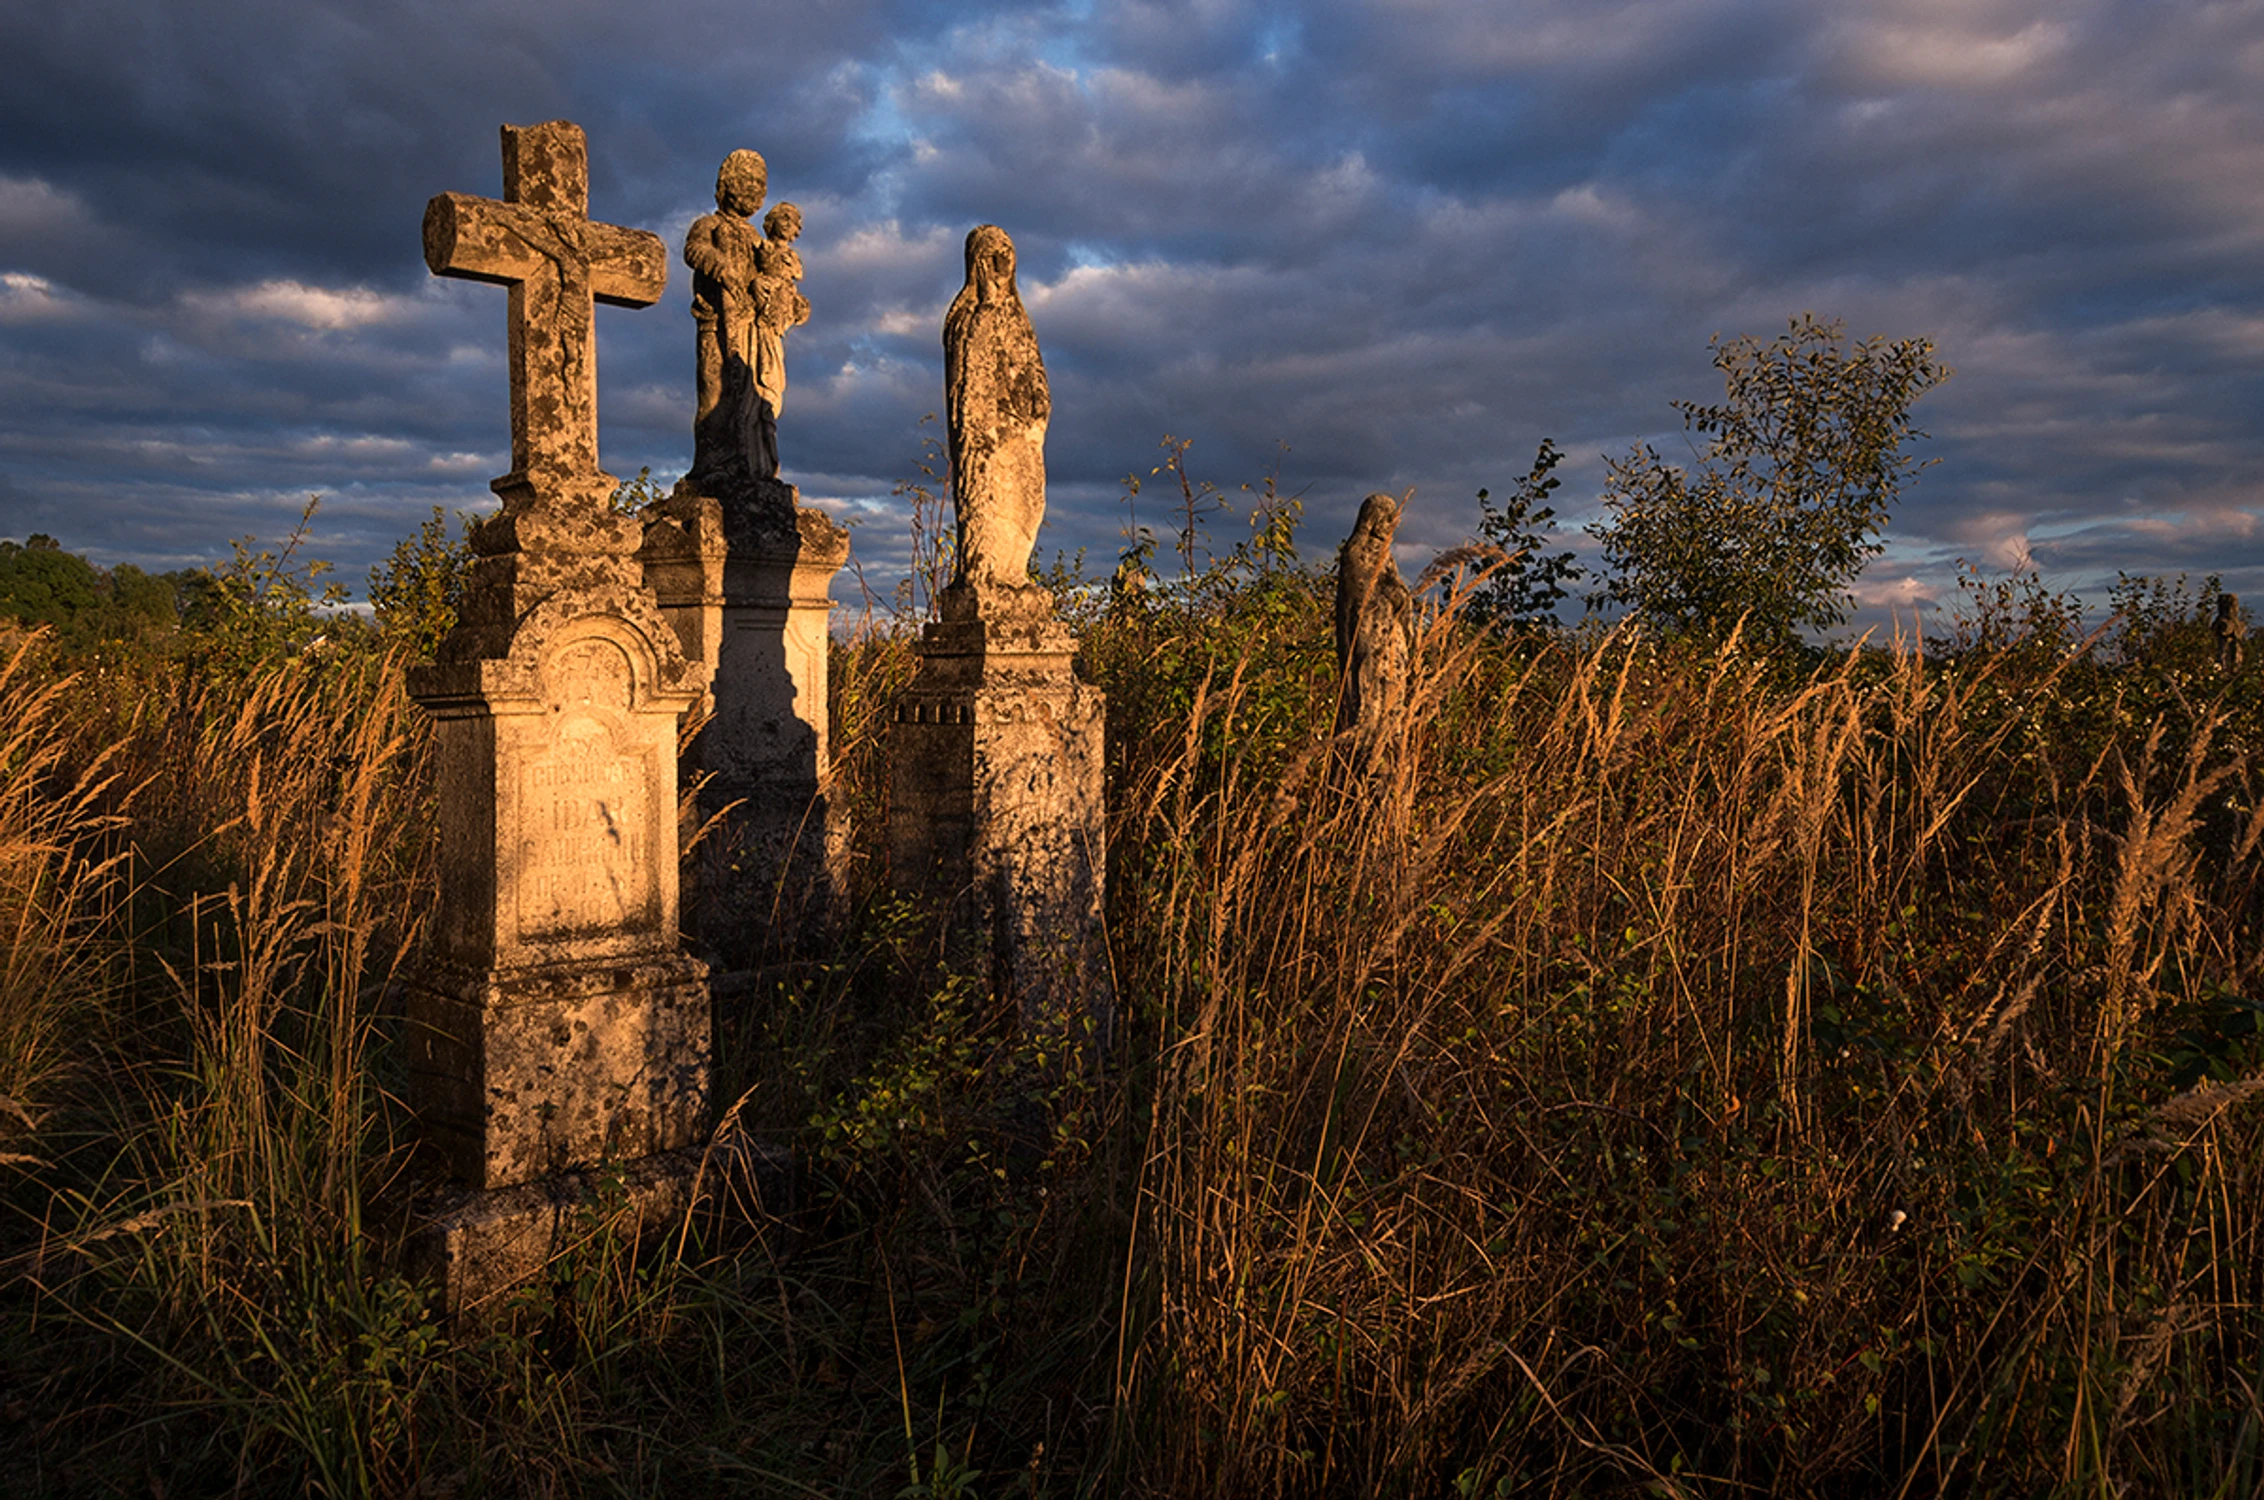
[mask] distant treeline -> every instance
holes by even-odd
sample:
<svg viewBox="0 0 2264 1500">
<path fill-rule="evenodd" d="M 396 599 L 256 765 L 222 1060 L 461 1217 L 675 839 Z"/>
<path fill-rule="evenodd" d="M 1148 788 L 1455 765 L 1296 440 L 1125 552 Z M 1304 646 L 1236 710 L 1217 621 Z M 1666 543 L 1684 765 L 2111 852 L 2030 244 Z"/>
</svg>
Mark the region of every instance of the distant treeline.
<svg viewBox="0 0 2264 1500">
<path fill-rule="evenodd" d="M 127 563 L 104 569 L 62 548 L 53 536 L 35 532 L 24 542 L 0 539 L 0 612 L 26 625 L 46 625 L 71 644 L 139 640 L 154 634 L 170 633 L 207 590 L 210 574 L 199 568 L 154 575 Z"/>
<path fill-rule="evenodd" d="M 249 536 L 231 543 L 232 557 L 219 563 L 154 574 L 126 562 L 105 569 L 64 548 L 54 536 L 36 532 L 22 542 L 0 539 L 0 621 L 45 628 L 56 645 L 74 655 L 162 654 L 180 656 L 211 667 L 244 668 L 276 657 L 348 646 L 376 646 L 387 639 L 384 608 L 376 620 L 339 608 L 349 597 L 344 585 L 323 581 L 332 565 L 302 555 L 318 502 L 310 498 L 298 523 L 280 545 L 266 548 Z M 373 598 L 389 572 L 383 566 L 372 574 Z"/>
</svg>

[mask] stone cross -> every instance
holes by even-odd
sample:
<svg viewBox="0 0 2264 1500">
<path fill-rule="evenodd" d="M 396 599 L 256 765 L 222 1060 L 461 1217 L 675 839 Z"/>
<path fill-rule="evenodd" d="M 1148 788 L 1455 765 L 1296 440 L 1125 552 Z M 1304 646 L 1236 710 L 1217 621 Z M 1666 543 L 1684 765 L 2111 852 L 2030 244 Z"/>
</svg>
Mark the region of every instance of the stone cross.
<svg viewBox="0 0 2264 1500">
<path fill-rule="evenodd" d="M 583 129 L 569 121 L 502 127 L 505 192 L 502 202 L 453 192 L 431 198 L 423 222 L 424 254 L 433 274 L 505 285 L 509 290 L 509 335 L 513 470 L 492 484 L 509 509 L 541 499 L 604 498 L 616 485 L 598 464 L 593 303 L 643 308 L 658 300 L 667 278 L 666 246 L 655 234 L 589 220 L 587 147 Z"/>
<path fill-rule="evenodd" d="M 665 249 L 658 237 L 588 220 L 585 136 L 571 122 L 503 128 L 504 201 L 444 193 L 427 207 L 423 239 L 431 271 L 508 286 L 514 471 L 494 484 L 505 510 L 479 525 L 458 619 L 431 662 L 409 669 L 408 688 L 433 721 L 438 887 L 430 961 L 406 987 L 407 1093 L 438 1176 L 413 1202 L 408 1257 L 440 1278 L 449 1309 L 466 1312 L 543 1269 L 600 1183 L 620 1182 L 636 1220 L 647 1227 L 684 1219 L 700 1167 L 710 1076 L 710 998 L 703 965 L 680 951 L 677 731 L 707 683 L 704 665 L 686 659 L 635 558 L 642 527 L 604 504 L 614 485 L 597 463 L 593 302 L 650 305 L 666 283 Z"/>
</svg>

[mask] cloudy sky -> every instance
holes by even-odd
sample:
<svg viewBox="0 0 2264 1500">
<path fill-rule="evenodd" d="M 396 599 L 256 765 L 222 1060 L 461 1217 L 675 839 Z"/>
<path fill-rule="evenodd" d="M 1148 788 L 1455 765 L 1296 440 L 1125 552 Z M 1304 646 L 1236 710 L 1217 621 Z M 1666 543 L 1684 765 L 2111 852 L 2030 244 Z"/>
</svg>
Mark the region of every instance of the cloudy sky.
<svg viewBox="0 0 2264 1500">
<path fill-rule="evenodd" d="M 2038 568 L 2052 585 L 2094 590 L 2117 571 L 2220 573 L 2244 592 L 2264 589 L 2264 0 L 1218 0 L 963 4 L 574 0 L 0 0 L 0 537 L 45 531 L 100 562 L 167 568 L 223 556 L 230 536 L 280 537 L 309 493 L 323 496 L 314 549 L 354 582 L 433 506 L 482 506 L 508 455 L 501 292 L 428 276 L 418 250 L 423 202 L 439 190 L 500 194 L 499 123 L 572 118 L 591 138 L 594 215 L 680 240 L 733 147 L 767 155 L 773 195 L 803 206 L 811 322 L 793 335 L 782 448 L 788 478 L 848 520 L 876 583 L 900 571 L 920 416 L 940 407 L 940 324 L 974 223 L 1009 229 L 1055 394 L 1045 555 L 1085 546 L 1105 572 L 1127 520 L 1121 476 L 1153 466 L 1165 433 L 1192 439 L 1191 469 L 1231 491 L 1273 467 L 1308 500 L 1307 554 L 1325 553 L 1369 490 L 1417 488 L 1402 539 L 1411 562 L 1470 533 L 1480 485 L 1504 492 L 1548 436 L 1568 451 L 1561 509 L 1592 520 L 1603 458 L 1646 438 L 1687 459 L 1673 398 L 1717 398 L 1709 338 L 1777 332 L 1802 311 L 1845 319 L 1852 333 L 1932 337 L 1957 376 L 1918 407 L 1930 458 L 1862 589 L 1872 606 L 1955 596 L 1955 562 Z M 682 266 L 656 308 L 599 311 L 602 453 L 613 472 L 672 478 L 689 463 L 691 328 Z M 1168 523 L 1151 488 L 1136 521 Z"/>
</svg>

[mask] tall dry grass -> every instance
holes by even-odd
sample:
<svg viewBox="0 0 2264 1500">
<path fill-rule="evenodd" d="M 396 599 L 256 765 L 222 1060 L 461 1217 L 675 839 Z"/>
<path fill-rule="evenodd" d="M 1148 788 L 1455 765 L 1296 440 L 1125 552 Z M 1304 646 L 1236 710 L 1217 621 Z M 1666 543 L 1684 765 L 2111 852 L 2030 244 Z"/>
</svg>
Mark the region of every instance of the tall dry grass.
<svg viewBox="0 0 2264 1500">
<path fill-rule="evenodd" d="M 109 754 L 74 760 L 67 712 L 75 679 L 52 670 L 41 635 L 0 636 L 0 701 L 10 705 L 10 721 L 0 742 L 0 1172 L 45 1169 L 42 1125 L 69 1065 L 73 1030 L 103 1023 L 101 1002 L 114 954 L 106 944 L 105 919 L 120 900 L 121 858 L 109 837 L 119 830 L 126 788 Z"/>
<path fill-rule="evenodd" d="M 874 638 L 836 660 L 836 801 L 863 843 L 838 952 L 757 976 L 718 1077 L 733 1128 L 802 1153 L 801 1196 L 788 1220 L 685 1234 L 642 1258 L 602 1221 L 506 1330 L 443 1329 L 390 1261 L 407 1129 L 395 1098 L 390 987 L 411 962 L 433 883 L 424 736 L 393 662 L 277 660 L 247 674 L 62 673 L 33 651 L 0 670 L 20 726 L 0 752 L 0 912 L 14 933 L 0 997 L 10 1120 L 0 1421 L 20 1402 L 39 1493 L 684 1493 L 1373 1494 L 2253 1494 L 2264 1479 L 2264 1048 L 2255 921 L 2264 863 L 2255 679 L 2101 666 L 2066 651 L 1850 652 L 1811 665 L 1618 636 L 1510 644 L 1431 618 L 1404 727 L 1373 774 L 1333 752 L 1324 599 L 1310 578 L 1277 576 L 1178 616 L 1125 603 L 1091 626 L 1084 661 L 1111 696 L 1111 937 L 1128 1038 L 1109 1075 L 1068 1080 L 1037 1067 L 929 920 L 882 889 L 886 705 L 911 664 L 902 639 Z"/>
<path fill-rule="evenodd" d="M 1507 653 L 1436 617 L 1424 634 L 1413 706 L 1377 780 L 1349 783 L 1320 748 L 1330 704 L 1307 694 L 1305 749 L 1264 768 L 1243 730 L 1259 685 L 1216 678 L 1159 752 L 1134 755 L 1116 843 L 1141 852 L 1114 895 L 1121 960 L 1158 1033 L 1125 1301 L 1120 1461 L 1154 1493 L 2250 1493 L 2264 1477 L 2264 1412 L 2254 1375 L 2264 1343 L 2264 1054 L 2223 1041 L 2243 1079 L 2181 1083 L 2164 1055 L 2213 994 L 2249 994 L 2260 818 L 2231 707 L 2196 704 L 2171 755 L 2163 720 L 2071 757 L 2047 724 L 2068 659 L 2013 683 L 1992 662 L 1930 663 L 1912 649 L 1842 655 L 1797 682 L 1738 649 L 1667 651 L 1625 638 Z M 2204 859 L 2209 820 L 2235 825 Z"/>
<path fill-rule="evenodd" d="M 278 1444 L 301 1453 L 320 1488 L 332 1493 L 375 1493 L 391 1476 L 371 1465 L 408 1426 L 388 1360 L 431 1336 L 418 1298 L 385 1272 L 386 1237 L 371 1212 L 403 1161 L 398 1115 L 375 1042 L 389 984 L 412 947 L 430 894 L 424 755 L 394 661 L 357 658 L 325 663 L 285 658 L 247 676 L 192 677 L 147 667 L 51 681 L 53 755 L 104 769 L 108 785 L 142 788 L 136 805 L 111 814 L 129 837 L 103 869 L 118 880 L 105 902 L 78 905 L 109 947 L 98 1030 L 70 1048 L 81 1080 L 67 1160 L 38 1184 L 37 1223 L 14 1257 L 52 1317 L 93 1329 L 115 1356 L 103 1377 L 139 1390 L 127 1407 L 189 1403 L 221 1416 L 152 1472 L 253 1474 Z"/>
</svg>

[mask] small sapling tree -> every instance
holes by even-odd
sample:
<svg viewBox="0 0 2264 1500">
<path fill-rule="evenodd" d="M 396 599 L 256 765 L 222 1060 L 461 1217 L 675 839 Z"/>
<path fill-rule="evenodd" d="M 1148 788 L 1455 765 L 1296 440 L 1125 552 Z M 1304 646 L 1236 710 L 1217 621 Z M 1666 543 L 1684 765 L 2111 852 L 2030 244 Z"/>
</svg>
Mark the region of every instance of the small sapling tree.
<svg viewBox="0 0 2264 1500">
<path fill-rule="evenodd" d="M 231 541 L 232 559 L 213 568 L 193 570 L 178 576 L 184 599 L 183 623 L 192 637 L 196 656 L 212 667 L 231 673 L 249 671 L 275 658 L 310 652 L 334 632 L 352 633 L 352 616 L 332 614 L 349 596 L 343 583 L 317 583 L 332 567 L 327 561 L 303 557 L 300 552 L 310 537 L 320 497 L 310 496 L 299 520 L 279 549 L 259 547 L 256 536 Z"/>
<path fill-rule="evenodd" d="M 1923 464 L 1904 453 L 1906 442 L 1924 436 L 1909 419 L 1912 403 L 1951 374 L 1928 339 L 1846 341 L 1843 323 L 1803 315 L 1767 344 L 1750 337 L 1714 342 L 1713 363 L 1724 377 L 1725 397 L 1719 406 L 1676 401 L 1689 432 L 1710 436 L 1694 474 L 1668 464 L 1647 443 L 1609 466 L 1602 500 L 1610 519 L 1589 529 L 1602 545 L 1609 575 L 1598 602 L 1617 603 L 1670 631 L 1720 634 L 1744 619 L 1748 635 L 1775 644 L 1791 643 L 1802 629 L 1827 630 L 1847 619 L 1851 583 L 1881 546 L 1877 538 L 1902 488 Z"/>
<path fill-rule="evenodd" d="M 1505 560 L 1470 595 L 1465 608 L 1472 618 L 1502 626 L 1536 626 L 1554 621 L 1556 609 L 1583 573 L 1572 551 L 1546 552 L 1544 546 L 1556 536 L 1555 512 L 1547 499 L 1562 483 L 1553 473 L 1565 456 L 1552 439 L 1542 439 L 1530 471 L 1518 481 L 1515 490 L 1497 506 L 1486 488 L 1476 493 L 1481 510 L 1478 539 L 1504 553 Z"/>
</svg>

